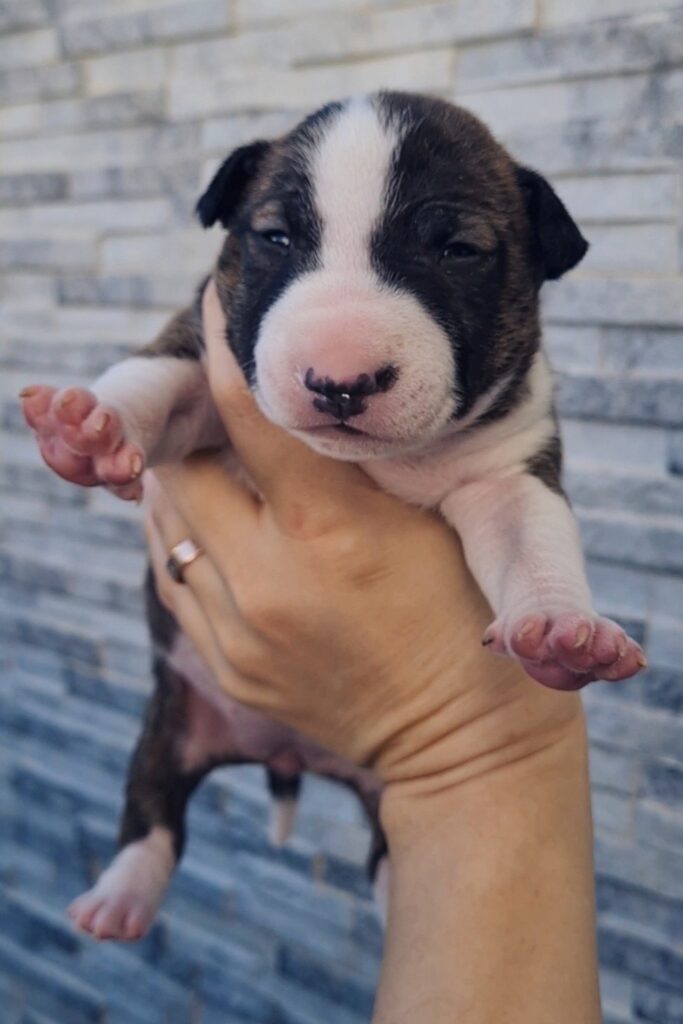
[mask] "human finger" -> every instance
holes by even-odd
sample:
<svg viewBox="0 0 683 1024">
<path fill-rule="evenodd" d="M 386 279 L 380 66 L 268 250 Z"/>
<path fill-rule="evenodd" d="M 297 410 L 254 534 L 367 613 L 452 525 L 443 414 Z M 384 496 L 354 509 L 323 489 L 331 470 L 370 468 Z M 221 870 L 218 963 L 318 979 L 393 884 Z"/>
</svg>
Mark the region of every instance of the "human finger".
<svg viewBox="0 0 683 1024">
<path fill-rule="evenodd" d="M 148 515 L 145 521 L 145 530 L 157 592 L 161 600 L 174 616 L 194 646 L 198 650 L 218 678 L 223 678 L 228 669 L 228 664 L 221 650 L 211 624 L 204 613 L 198 600 L 190 588 L 177 583 L 172 580 L 166 568 L 167 554 L 166 543 L 152 516 Z"/>
<path fill-rule="evenodd" d="M 258 533 L 261 502 L 229 473 L 222 459 L 214 454 L 201 454 L 172 465 L 157 467 L 153 473 L 164 499 L 156 499 L 149 504 L 153 513 L 173 519 L 171 507 L 184 523 L 186 533 L 207 552 L 216 565 L 224 566 L 227 557 L 233 565 L 241 561 L 246 554 L 258 549 Z"/>
<path fill-rule="evenodd" d="M 203 548 L 201 540 L 197 540 L 193 529 L 174 506 L 168 495 L 153 473 L 148 473 L 145 485 L 146 527 L 148 538 L 153 537 L 155 545 L 157 579 L 164 596 L 174 607 L 181 594 L 189 589 L 202 609 L 207 609 L 211 618 L 217 617 L 219 622 L 227 616 L 235 615 L 235 606 L 229 588 L 229 582 L 221 576 L 210 556 Z M 173 581 L 167 563 L 175 546 L 189 539 L 199 547 L 201 553 L 189 564 L 182 568 L 182 582 Z"/>
</svg>

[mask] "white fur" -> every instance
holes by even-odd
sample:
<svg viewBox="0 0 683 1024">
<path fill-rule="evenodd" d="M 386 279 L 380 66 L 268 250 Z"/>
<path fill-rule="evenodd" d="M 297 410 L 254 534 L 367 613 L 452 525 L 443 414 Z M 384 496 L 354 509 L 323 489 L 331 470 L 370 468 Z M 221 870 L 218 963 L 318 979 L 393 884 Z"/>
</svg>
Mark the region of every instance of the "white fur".
<svg viewBox="0 0 683 1024">
<path fill-rule="evenodd" d="M 292 797 L 273 799 L 271 810 L 271 819 L 269 825 L 269 838 L 273 847 L 280 848 L 285 845 L 292 832 L 294 826 L 298 801 Z"/>
<path fill-rule="evenodd" d="M 470 430 L 476 419 L 484 414 L 500 393 L 503 384 L 496 384 L 476 402 L 470 413 L 461 421 L 454 423 L 445 435 L 433 442 L 402 457 L 362 462 L 363 467 L 383 488 L 410 503 L 435 508 L 453 491 L 469 482 L 525 471 L 527 460 L 534 456 L 553 435 L 555 428 L 552 412 L 552 380 L 545 355 L 540 351 L 534 360 L 527 379 L 528 397 L 506 416 L 487 425 Z"/>
<path fill-rule="evenodd" d="M 370 242 L 372 233 L 384 209 L 393 154 L 400 140 L 399 132 L 382 124 L 374 106 L 366 98 L 350 101 L 341 115 L 334 120 L 318 146 L 312 162 L 312 178 L 314 189 L 314 202 L 323 226 L 321 261 L 324 270 L 344 277 L 365 279 L 374 276 L 370 265 Z"/>
<path fill-rule="evenodd" d="M 124 939 L 138 936 L 149 928 L 160 904 L 175 866 L 175 857 L 170 830 L 156 825 L 145 838 L 131 843 L 124 847 L 102 874 L 93 888 L 75 900 L 68 911 L 74 922 L 97 937 Z"/>
<path fill-rule="evenodd" d="M 547 488 L 539 479 L 527 473 L 518 472 L 510 475 L 484 477 L 453 490 L 441 504 L 442 513 L 460 535 L 469 566 L 497 616 L 513 616 L 518 619 L 534 612 L 553 617 L 563 613 L 592 614 L 591 597 L 586 579 L 577 524 L 565 499 Z"/>
<path fill-rule="evenodd" d="M 225 443 L 225 434 L 210 395 L 204 370 L 198 361 L 164 356 L 134 356 L 112 366 L 96 380 L 92 388 L 98 400 L 115 408 L 122 418 L 128 439 L 140 445 L 147 456 L 148 464 L 176 461 L 200 448 Z"/>
<path fill-rule="evenodd" d="M 363 467 L 383 488 L 412 503 L 439 508 L 461 537 L 469 566 L 497 616 L 514 611 L 521 617 L 528 613 L 590 612 L 591 604 L 577 524 L 564 498 L 550 491 L 541 481 L 526 472 L 527 463 L 553 435 L 555 427 L 552 415 L 552 378 L 543 352 L 538 354 L 528 376 L 528 397 L 506 417 L 470 432 L 465 429 L 492 404 L 498 388 L 483 397 L 464 422 L 432 448 L 405 459 L 367 462 Z"/>
</svg>

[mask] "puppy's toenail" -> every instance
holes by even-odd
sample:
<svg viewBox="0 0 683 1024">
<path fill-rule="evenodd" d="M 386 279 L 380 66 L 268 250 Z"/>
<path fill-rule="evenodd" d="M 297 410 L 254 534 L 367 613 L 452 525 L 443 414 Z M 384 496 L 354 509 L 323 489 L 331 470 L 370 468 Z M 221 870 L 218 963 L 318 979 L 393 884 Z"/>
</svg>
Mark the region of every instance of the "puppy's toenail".
<svg viewBox="0 0 683 1024">
<path fill-rule="evenodd" d="M 488 637 L 484 636 L 481 641 L 482 646 L 488 646 L 492 644 L 494 639 L 493 637 Z"/>
<path fill-rule="evenodd" d="M 95 431 L 97 434 L 101 434 L 110 421 L 110 417 L 108 413 L 103 413 L 95 423 Z"/>
<path fill-rule="evenodd" d="M 535 624 L 533 621 L 527 621 L 517 633 L 517 640 L 522 640 L 526 637 L 533 631 Z"/>
<path fill-rule="evenodd" d="M 584 625 L 579 628 L 579 629 L 576 635 L 575 642 L 573 646 L 576 649 L 583 647 L 589 639 L 591 632 L 590 626 Z"/>
<path fill-rule="evenodd" d="M 19 398 L 24 399 L 29 398 L 36 394 L 38 389 L 34 386 L 27 386 L 22 389 L 19 393 Z"/>
<path fill-rule="evenodd" d="M 74 400 L 76 396 L 74 392 L 67 392 L 60 398 L 59 403 L 60 408 L 66 407 L 68 405 Z"/>
<path fill-rule="evenodd" d="M 640 667 L 644 668 L 648 668 L 648 661 L 644 653 L 640 652 L 637 657 L 637 662 Z"/>
<path fill-rule="evenodd" d="M 131 463 L 131 469 L 133 477 L 137 476 L 141 473 L 143 466 L 143 462 L 142 457 L 138 454 L 133 456 Z"/>
</svg>

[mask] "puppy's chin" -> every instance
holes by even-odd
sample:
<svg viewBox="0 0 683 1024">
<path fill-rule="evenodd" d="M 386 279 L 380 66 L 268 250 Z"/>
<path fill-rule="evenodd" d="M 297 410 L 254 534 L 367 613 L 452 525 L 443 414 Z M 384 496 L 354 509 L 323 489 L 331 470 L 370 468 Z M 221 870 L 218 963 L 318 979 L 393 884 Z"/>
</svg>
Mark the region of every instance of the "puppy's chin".
<svg viewBox="0 0 683 1024">
<path fill-rule="evenodd" d="M 301 408 L 290 409 L 282 403 L 268 399 L 257 385 L 254 389 L 254 395 L 260 409 L 269 420 L 306 444 L 320 454 L 343 461 L 357 462 L 403 457 L 427 448 L 444 434 L 452 423 L 455 403 L 451 395 L 437 408 L 426 414 L 424 409 L 412 422 L 402 417 L 393 423 L 375 419 L 372 415 L 362 415 L 345 424 L 328 421 L 307 410 L 303 415 Z"/>
<path fill-rule="evenodd" d="M 396 457 L 406 450 L 404 444 L 392 440 L 388 440 L 361 433 L 353 433 L 334 426 L 303 430 L 290 429 L 292 434 L 320 454 L 343 461 L 361 462 L 373 459 Z"/>
</svg>

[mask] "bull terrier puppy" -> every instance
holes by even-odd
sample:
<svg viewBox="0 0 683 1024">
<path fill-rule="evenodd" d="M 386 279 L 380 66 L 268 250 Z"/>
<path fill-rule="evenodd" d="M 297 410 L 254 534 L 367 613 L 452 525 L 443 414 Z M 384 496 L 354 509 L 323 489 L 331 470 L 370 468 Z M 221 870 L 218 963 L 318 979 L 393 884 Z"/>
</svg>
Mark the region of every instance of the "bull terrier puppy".
<svg viewBox="0 0 683 1024">
<path fill-rule="evenodd" d="M 204 227 L 220 222 L 227 232 L 213 275 L 227 320 L 227 339 L 265 416 L 326 456 L 356 462 L 384 488 L 405 501 L 438 510 L 460 535 L 469 565 L 495 613 L 482 641 L 494 651 L 518 659 L 532 678 L 557 689 L 576 689 L 595 679 L 624 680 L 646 663 L 641 649 L 617 624 L 593 612 L 576 523 L 561 486 L 561 449 L 553 403 L 553 386 L 539 327 L 539 289 L 573 268 L 588 250 L 586 242 L 559 198 L 539 174 L 517 164 L 473 115 L 448 102 L 406 93 L 384 92 L 326 105 L 280 139 L 242 146 L 224 161 L 197 206 Z M 371 871 L 386 888 L 386 846 L 378 821 L 379 784 L 370 771 L 352 766 L 226 696 L 158 599 L 150 576 L 147 589 L 156 686 L 130 770 L 119 854 L 94 887 L 69 910 L 77 925 L 100 938 L 134 939 L 146 932 L 183 848 L 186 803 L 199 782 L 216 764 L 263 762 L 281 811 L 278 839 L 283 840 L 302 772 L 316 772 L 344 782 L 359 793 L 372 825 Z M 154 342 L 104 373 L 90 389 L 31 387 L 24 392 L 24 410 L 46 463 L 60 476 L 82 486 L 105 485 L 126 498 L 139 495 L 143 468 L 177 460 L 200 448 L 228 445 L 205 381 L 201 312 L 203 282 L 193 303 L 175 316 Z"/>
</svg>

